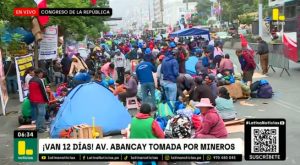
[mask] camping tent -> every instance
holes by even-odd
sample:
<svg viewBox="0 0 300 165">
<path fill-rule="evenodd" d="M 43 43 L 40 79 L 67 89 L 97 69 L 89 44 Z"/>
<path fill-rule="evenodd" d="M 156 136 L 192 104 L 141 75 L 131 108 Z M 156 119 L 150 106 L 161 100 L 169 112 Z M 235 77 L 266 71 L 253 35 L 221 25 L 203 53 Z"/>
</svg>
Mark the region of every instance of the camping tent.
<svg viewBox="0 0 300 165">
<path fill-rule="evenodd" d="M 195 67 L 198 61 L 198 57 L 194 56 L 190 56 L 186 62 L 185 66 L 186 70 L 186 73 L 192 75 L 196 75 L 196 69 Z"/>
<path fill-rule="evenodd" d="M 170 37 L 178 37 L 193 36 L 202 36 L 202 37 L 207 39 L 210 40 L 210 34 L 209 30 L 202 29 L 198 28 L 188 28 L 190 29 L 185 29 L 174 32 L 170 34 Z"/>
<path fill-rule="evenodd" d="M 50 134 L 52 138 L 58 138 L 60 132 L 64 129 L 69 128 L 75 125 L 83 124 L 87 124 L 92 125 L 92 118 L 95 117 L 95 125 L 102 127 L 104 135 L 107 135 L 113 132 L 119 131 L 127 127 L 131 120 L 131 116 L 122 104 L 109 90 L 102 86 L 94 82 L 79 85 L 71 91 L 65 99 L 64 102 L 59 110 L 57 115 L 51 126 Z"/>
</svg>

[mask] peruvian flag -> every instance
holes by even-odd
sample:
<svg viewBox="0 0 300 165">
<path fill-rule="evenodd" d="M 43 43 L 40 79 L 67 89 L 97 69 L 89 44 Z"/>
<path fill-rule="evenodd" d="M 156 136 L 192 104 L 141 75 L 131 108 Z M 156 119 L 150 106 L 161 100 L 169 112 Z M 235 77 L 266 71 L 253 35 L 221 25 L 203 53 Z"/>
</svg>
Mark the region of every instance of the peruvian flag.
<svg viewBox="0 0 300 165">
<path fill-rule="evenodd" d="M 38 16 L 38 20 L 40 24 L 40 25 L 45 26 L 49 21 L 49 16 Z M 37 8 L 47 8 L 47 4 L 46 0 L 33 0 L 36 2 L 37 6 Z"/>
<path fill-rule="evenodd" d="M 255 56 L 253 55 L 255 55 L 255 51 L 250 47 L 247 40 L 243 35 L 244 34 L 240 34 L 240 38 L 241 46 L 244 47 L 245 47 L 250 51 L 251 55 Z"/>
<path fill-rule="evenodd" d="M 92 5 L 96 5 L 97 0 L 90 0 L 90 2 Z"/>
</svg>

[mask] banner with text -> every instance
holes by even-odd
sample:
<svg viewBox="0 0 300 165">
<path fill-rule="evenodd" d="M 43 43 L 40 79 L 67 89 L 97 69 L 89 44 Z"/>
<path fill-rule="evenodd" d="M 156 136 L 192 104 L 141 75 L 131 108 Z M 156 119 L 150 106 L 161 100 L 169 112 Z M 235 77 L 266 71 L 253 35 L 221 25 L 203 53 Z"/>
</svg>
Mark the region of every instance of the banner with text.
<svg viewBox="0 0 300 165">
<path fill-rule="evenodd" d="M 26 86 L 25 81 L 25 72 L 28 68 L 33 67 L 33 56 L 34 55 L 30 54 L 29 55 L 17 57 L 15 57 L 15 61 L 17 74 L 18 83 L 19 97 L 20 102 L 23 102 L 24 98 L 27 96 L 28 92 L 28 86 Z"/>
<path fill-rule="evenodd" d="M 46 28 L 43 34 L 43 38 L 41 42 L 40 43 L 39 56 L 39 60 L 46 59 L 54 59 L 57 57 L 58 41 L 58 27 L 56 26 L 50 26 Z"/>
</svg>

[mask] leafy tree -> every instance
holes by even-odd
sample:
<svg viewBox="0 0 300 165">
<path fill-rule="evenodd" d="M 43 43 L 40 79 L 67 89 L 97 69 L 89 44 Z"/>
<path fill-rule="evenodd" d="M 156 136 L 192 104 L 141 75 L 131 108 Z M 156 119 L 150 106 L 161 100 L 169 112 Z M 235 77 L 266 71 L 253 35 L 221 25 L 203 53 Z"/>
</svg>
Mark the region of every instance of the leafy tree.
<svg viewBox="0 0 300 165">
<path fill-rule="evenodd" d="M 104 20 L 108 19 L 105 17 L 89 16 L 91 17 L 81 16 L 76 17 L 72 16 L 50 16 L 50 20 L 47 26 L 54 25 L 58 25 L 60 30 L 60 34 L 62 34 L 66 37 L 69 37 L 80 40 L 86 35 L 92 38 L 95 38 L 99 36 L 101 31 L 108 31 L 109 27 L 104 24 Z M 19 7 L 36 7 L 34 0 L 3 0 L 0 3 L 0 9 L 1 11 L 0 20 L 4 20 L 8 21 L 8 26 L 13 28 L 14 27 L 22 27 L 28 30 L 32 29 L 31 28 L 31 17 L 17 17 L 13 16 L 13 12 L 14 8 Z M 85 8 L 92 7 L 89 0 L 47 0 L 48 8 Z M 108 7 L 108 0 L 97 0 L 97 4 L 96 7 Z"/>
</svg>

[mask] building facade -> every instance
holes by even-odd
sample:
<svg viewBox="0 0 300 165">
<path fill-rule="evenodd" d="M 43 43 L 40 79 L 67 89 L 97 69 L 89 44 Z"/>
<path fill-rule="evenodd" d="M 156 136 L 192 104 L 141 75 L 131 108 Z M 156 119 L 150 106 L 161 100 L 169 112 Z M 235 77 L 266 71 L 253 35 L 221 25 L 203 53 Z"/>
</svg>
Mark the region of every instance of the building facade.
<svg viewBox="0 0 300 165">
<path fill-rule="evenodd" d="M 154 21 L 158 23 L 163 23 L 163 8 L 164 10 L 163 5 L 163 0 L 153 0 L 153 7 L 154 17 Z"/>
<path fill-rule="evenodd" d="M 164 7 L 163 14 L 163 19 L 165 24 L 170 25 L 176 25 L 179 20 L 183 14 L 184 16 L 187 14 L 193 13 L 195 12 L 196 2 L 189 2 L 188 5 L 185 3 L 184 4 L 184 0 L 163 0 L 163 9 Z"/>
</svg>

